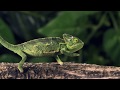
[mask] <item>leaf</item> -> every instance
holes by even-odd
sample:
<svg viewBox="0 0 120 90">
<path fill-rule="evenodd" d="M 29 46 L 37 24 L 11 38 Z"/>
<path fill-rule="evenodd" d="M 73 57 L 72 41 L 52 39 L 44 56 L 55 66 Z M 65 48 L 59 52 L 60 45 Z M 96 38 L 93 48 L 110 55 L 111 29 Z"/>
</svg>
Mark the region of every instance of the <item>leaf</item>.
<svg viewBox="0 0 120 90">
<path fill-rule="evenodd" d="M 85 29 L 89 23 L 89 18 L 87 17 L 96 13 L 96 11 L 62 11 L 64 12 L 60 12 L 56 18 L 51 21 L 45 26 L 39 29 L 38 28 L 38 33 L 42 34 L 46 36 L 60 36 L 64 33 L 73 34 L 79 31 L 80 33 L 82 30 L 86 30 Z"/>
<path fill-rule="evenodd" d="M 120 37 L 119 33 L 118 33 L 113 29 L 109 29 L 111 30 L 107 30 L 104 35 L 103 46 L 105 51 L 109 57 L 113 60 L 115 64 L 120 65 Z"/>
<path fill-rule="evenodd" d="M 4 55 L 0 55 L 0 62 L 5 62 L 14 63 L 18 63 L 20 60 L 15 56 L 7 54 L 2 54 Z"/>
<path fill-rule="evenodd" d="M 4 39 L 10 43 L 15 44 L 15 40 L 13 34 L 10 29 L 8 25 L 1 19 L 0 20 L 0 34 Z"/>
</svg>

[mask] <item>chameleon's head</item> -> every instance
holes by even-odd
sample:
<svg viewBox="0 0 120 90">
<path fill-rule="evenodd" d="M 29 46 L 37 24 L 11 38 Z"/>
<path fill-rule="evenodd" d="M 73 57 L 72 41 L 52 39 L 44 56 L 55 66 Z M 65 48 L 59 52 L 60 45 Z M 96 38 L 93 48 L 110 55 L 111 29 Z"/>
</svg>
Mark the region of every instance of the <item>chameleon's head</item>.
<svg viewBox="0 0 120 90">
<path fill-rule="evenodd" d="M 71 52 L 75 52 L 79 50 L 83 47 L 84 43 L 78 38 L 68 34 L 63 34 L 63 38 L 65 42 L 67 47 Z"/>
</svg>

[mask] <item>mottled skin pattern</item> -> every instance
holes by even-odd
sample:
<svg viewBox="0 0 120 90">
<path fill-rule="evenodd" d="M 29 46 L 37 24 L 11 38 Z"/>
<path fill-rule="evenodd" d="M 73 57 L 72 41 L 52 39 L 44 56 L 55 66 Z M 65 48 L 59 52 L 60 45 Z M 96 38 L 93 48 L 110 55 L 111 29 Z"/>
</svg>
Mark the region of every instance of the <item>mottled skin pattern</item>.
<svg viewBox="0 0 120 90">
<path fill-rule="evenodd" d="M 62 38 L 56 37 L 47 37 L 49 38 L 45 38 L 35 39 L 30 41 L 17 45 L 18 46 L 22 49 L 21 50 L 27 54 L 31 55 L 32 56 L 53 56 L 59 53 L 60 51 L 60 43 L 64 43 L 64 40 L 60 39 Z"/>
<path fill-rule="evenodd" d="M 79 50 L 83 47 L 84 43 L 78 38 L 68 34 L 63 34 L 63 39 L 59 37 L 53 37 L 41 38 L 32 40 L 19 44 L 15 45 L 11 44 L 6 41 L 0 36 L 0 42 L 3 46 L 17 54 L 22 57 L 22 59 L 19 63 L 18 68 L 20 72 L 23 72 L 23 68 L 22 67 L 24 63 L 27 58 L 26 54 L 27 56 L 27 54 L 33 56 L 54 56 L 59 64 L 62 65 L 63 63 L 60 59 L 58 55 L 63 54 L 67 56 L 72 56 L 70 57 L 79 56 L 79 54 L 78 53 L 74 53 Z"/>
</svg>

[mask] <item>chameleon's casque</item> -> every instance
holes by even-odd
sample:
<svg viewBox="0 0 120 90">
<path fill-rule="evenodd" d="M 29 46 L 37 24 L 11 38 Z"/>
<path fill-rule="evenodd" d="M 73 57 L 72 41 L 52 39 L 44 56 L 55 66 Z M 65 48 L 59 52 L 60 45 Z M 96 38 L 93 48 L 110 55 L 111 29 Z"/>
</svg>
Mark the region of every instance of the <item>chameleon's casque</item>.
<svg viewBox="0 0 120 90">
<path fill-rule="evenodd" d="M 33 56 L 54 56 L 56 59 L 58 63 L 62 65 L 63 63 L 58 56 L 58 55 L 62 54 L 73 57 L 75 56 L 79 56 L 79 54 L 78 53 L 74 53 L 79 50 L 83 47 L 84 43 L 78 38 L 68 34 L 63 34 L 63 39 L 59 37 L 53 37 L 41 38 L 32 40 L 19 44 L 15 45 L 11 44 L 6 41 L 0 36 L 0 42 L 3 46 L 12 51 L 15 53 L 16 53 L 22 57 L 22 59 L 19 63 L 18 68 L 20 71 L 21 72 L 23 72 L 23 70 L 22 66 L 27 58 L 26 54 L 27 56 L 27 54 Z"/>
</svg>

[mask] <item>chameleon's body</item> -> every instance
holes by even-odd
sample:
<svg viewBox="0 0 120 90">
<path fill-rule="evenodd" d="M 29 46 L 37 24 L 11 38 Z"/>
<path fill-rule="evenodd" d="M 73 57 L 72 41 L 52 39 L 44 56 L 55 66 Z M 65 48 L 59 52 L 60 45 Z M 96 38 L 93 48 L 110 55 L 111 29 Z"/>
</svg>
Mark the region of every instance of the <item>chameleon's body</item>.
<svg viewBox="0 0 120 90">
<path fill-rule="evenodd" d="M 32 40 L 18 45 L 16 45 L 20 47 L 18 48 L 21 48 L 22 51 L 32 56 L 54 56 L 58 54 L 60 49 L 60 43 L 64 43 L 64 42 L 61 38 L 55 37 L 57 38 L 52 37 L 48 37 L 50 38 L 41 38 Z"/>
<path fill-rule="evenodd" d="M 23 70 L 22 66 L 27 58 L 26 54 L 33 56 L 54 56 L 59 64 L 61 65 L 64 63 L 59 59 L 58 55 L 63 54 L 67 55 L 68 56 L 79 56 L 79 54 L 77 53 L 73 53 L 79 50 L 83 47 L 84 43 L 78 38 L 68 34 L 63 34 L 63 39 L 58 37 L 54 37 L 42 38 L 32 40 L 19 44 L 15 45 L 11 44 L 6 41 L 0 36 L 0 42 L 3 46 L 12 51 L 15 53 L 16 53 L 22 57 L 22 59 L 19 63 L 18 68 L 20 71 L 21 72 L 23 72 Z"/>
</svg>

